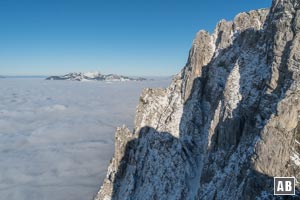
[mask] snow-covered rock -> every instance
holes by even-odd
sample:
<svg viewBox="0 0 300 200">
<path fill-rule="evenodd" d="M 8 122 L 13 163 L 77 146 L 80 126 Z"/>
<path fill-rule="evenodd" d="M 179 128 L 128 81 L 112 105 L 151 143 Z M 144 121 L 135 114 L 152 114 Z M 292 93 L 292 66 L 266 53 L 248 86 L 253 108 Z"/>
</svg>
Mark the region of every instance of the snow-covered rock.
<svg viewBox="0 0 300 200">
<path fill-rule="evenodd" d="M 166 89 L 147 89 L 142 93 L 136 115 L 135 128 L 133 132 L 124 127 L 117 130 L 114 156 L 108 169 L 106 178 L 96 198 L 97 200 L 108 199 L 137 200 L 141 199 L 150 200 L 160 199 L 164 200 L 195 199 L 271 199 L 282 198 L 273 196 L 273 176 L 294 176 L 300 182 L 299 154 L 300 150 L 300 100 L 300 8 L 299 1 L 291 0 L 273 0 L 271 9 L 262 9 L 239 14 L 230 22 L 223 20 L 218 23 L 212 35 L 205 31 L 199 31 L 194 39 L 186 66 L 174 79 L 170 87 Z M 296 195 L 288 198 L 300 198 L 298 183 Z"/>
<path fill-rule="evenodd" d="M 100 73 L 101 72 L 88 72 L 84 73 L 80 72 L 73 72 L 75 73 L 71 73 L 61 76 L 51 76 L 45 79 L 48 80 L 63 80 L 82 81 L 142 81 L 146 80 L 145 78 L 137 77 L 129 77 L 120 75 L 112 74 L 105 75 Z"/>
</svg>

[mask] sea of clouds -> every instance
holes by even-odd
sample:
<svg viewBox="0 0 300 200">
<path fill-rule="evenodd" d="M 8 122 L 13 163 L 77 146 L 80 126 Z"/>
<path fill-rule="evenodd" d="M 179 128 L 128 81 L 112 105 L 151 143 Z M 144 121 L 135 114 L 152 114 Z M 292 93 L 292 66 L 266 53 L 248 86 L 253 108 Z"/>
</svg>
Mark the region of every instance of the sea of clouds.
<svg viewBox="0 0 300 200">
<path fill-rule="evenodd" d="M 141 91 L 147 87 L 166 87 L 170 82 L 170 78 L 139 82 L 115 82 L 111 83 L 97 82 L 51 81 L 40 79 L 20 79 L 0 79 L 0 200 L 91 200 L 101 185 L 114 150 L 114 135 L 116 127 L 125 124 L 133 129 L 135 111 Z"/>
</svg>

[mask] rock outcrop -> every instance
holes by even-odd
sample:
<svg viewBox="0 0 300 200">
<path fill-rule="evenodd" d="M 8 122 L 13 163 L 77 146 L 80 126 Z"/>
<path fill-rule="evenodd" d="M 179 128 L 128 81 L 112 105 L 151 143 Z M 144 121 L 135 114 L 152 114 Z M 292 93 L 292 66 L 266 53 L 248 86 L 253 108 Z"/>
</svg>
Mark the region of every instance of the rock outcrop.
<svg viewBox="0 0 300 200">
<path fill-rule="evenodd" d="M 273 176 L 294 176 L 300 182 L 300 57 L 300 6 L 298 0 L 273 0 L 272 8 L 238 14 L 232 22 L 220 21 L 212 35 L 205 31 L 198 32 L 191 48 L 186 66 L 174 79 L 170 87 L 166 89 L 147 89 L 142 93 L 137 111 L 134 131 L 130 132 L 126 127 L 120 128 L 116 132 L 115 154 L 108 168 L 107 176 L 96 198 L 97 200 L 120 199 L 152 199 L 278 199 L 284 198 L 279 196 L 273 196 Z M 296 195 L 287 198 L 300 199 L 300 185 L 296 183 Z"/>
</svg>

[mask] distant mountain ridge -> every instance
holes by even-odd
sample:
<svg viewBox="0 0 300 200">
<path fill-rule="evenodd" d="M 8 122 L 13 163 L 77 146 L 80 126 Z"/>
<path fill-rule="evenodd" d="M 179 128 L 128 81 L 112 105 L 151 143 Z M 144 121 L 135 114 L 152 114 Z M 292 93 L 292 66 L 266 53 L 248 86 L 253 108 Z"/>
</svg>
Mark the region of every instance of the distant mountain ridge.
<svg viewBox="0 0 300 200">
<path fill-rule="evenodd" d="M 80 72 L 72 72 L 74 73 L 69 73 L 65 75 L 59 76 L 51 76 L 45 79 L 48 80 L 62 80 L 81 81 L 143 81 L 147 79 L 140 77 L 130 77 L 121 75 L 113 74 L 104 75 L 99 72 L 84 72 L 86 73 Z"/>
</svg>

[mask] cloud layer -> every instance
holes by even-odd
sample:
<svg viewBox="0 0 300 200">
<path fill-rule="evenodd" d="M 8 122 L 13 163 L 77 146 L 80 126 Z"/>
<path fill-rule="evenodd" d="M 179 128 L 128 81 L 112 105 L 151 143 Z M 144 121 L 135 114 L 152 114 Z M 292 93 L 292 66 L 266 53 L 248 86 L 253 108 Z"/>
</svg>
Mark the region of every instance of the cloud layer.
<svg viewBox="0 0 300 200">
<path fill-rule="evenodd" d="M 51 81 L 39 79 L 2 79 L 0 85 L 0 199 L 21 200 L 61 200 L 70 199 L 74 200 L 91 199 L 98 189 L 105 175 L 107 166 L 113 153 L 114 134 L 116 127 L 125 124 L 132 128 L 136 106 L 142 89 L 146 87 L 165 87 L 171 81 L 167 79 L 152 81 L 115 83 L 87 82 Z"/>
</svg>

